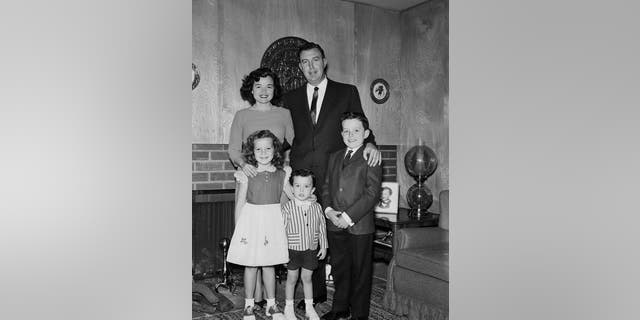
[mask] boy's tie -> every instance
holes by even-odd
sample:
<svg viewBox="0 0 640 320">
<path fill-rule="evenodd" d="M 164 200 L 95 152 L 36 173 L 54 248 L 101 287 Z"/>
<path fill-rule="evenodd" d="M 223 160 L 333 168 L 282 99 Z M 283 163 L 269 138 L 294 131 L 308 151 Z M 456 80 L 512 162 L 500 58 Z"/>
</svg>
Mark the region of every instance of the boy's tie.
<svg viewBox="0 0 640 320">
<path fill-rule="evenodd" d="M 352 150 L 348 150 L 348 151 L 343 159 L 342 164 L 342 168 L 344 168 L 350 160 L 351 156 L 353 151 Z"/>
</svg>

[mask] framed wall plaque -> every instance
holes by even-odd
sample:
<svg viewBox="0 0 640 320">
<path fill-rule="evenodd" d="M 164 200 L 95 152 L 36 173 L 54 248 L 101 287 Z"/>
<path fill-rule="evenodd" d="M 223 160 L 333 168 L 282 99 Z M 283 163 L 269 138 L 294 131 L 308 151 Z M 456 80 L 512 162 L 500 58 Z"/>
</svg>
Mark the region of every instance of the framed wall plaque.
<svg viewBox="0 0 640 320">
<path fill-rule="evenodd" d="M 374 80 L 371 85 L 370 90 L 370 95 L 372 99 L 375 103 L 380 104 L 385 103 L 388 99 L 390 95 L 390 88 L 388 83 L 383 79 L 379 78 Z"/>
</svg>

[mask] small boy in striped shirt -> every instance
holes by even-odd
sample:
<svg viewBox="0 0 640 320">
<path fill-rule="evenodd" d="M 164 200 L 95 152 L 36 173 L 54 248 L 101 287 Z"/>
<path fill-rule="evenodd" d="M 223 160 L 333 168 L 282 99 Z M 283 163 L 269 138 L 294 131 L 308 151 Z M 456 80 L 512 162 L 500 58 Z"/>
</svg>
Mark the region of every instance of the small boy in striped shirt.
<svg viewBox="0 0 640 320">
<path fill-rule="evenodd" d="M 311 320 L 319 320 L 319 316 L 313 306 L 312 272 L 318 267 L 318 260 L 324 259 L 327 253 L 328 244 L 325 218 L 321 206 L 313 195 L 315 182 L 315 177 L 312 171 L 305 169 L 299 169 L 292 172 L 289 180 L 291 184 L 294 198 L 283 205 L 282 209 L 288 241 L 289 256 L 290 260 L 287 265 L 288 272 L 285 292 L 286 296 L 284 315 L 287 320 L 296 320 L 293 303 L 295 288 L 298 278 L 300 268 L 302 268 L 301 276 L 303 285 L 305 303 L 306 317 Z"/>
</svg>

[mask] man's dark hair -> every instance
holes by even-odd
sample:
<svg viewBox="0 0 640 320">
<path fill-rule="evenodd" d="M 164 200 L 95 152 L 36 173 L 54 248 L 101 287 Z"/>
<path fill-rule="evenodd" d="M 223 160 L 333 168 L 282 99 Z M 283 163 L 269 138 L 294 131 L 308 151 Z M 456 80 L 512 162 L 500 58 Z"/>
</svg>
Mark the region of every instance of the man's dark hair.
<svg viewBox="0 0 640 320">
<path fill-rule="evenodd" d="M 364 114 L 363 113 L 355 112 L 344 112 L 341 117 L 340 122 L 341 124 L 344 120 L 355 119 L 360 120 L 363 125 L 364 129 L 367 130 L 369 129 L 369 124 L 368 120 Z"/>
<path fill-rule="evenodd" d="M 289 180 L 290 184 L 293 185 L 294 178 L 295 176 L 304 177 L 309 177 L 309 175 L 312 179 L 312 186 L 315 186 L 315 182 L 316 178 L 314 174 L 311 170 L 307 169 L 297 169 L 292 172 L 290 177 Z"/>
<path fill-rule="evenodd" d="M 310 50 L 315 48 L 319 50 L 323 59 L 325 58 L 325 54 L 324 51 L 320 45 L 312 42 L 307 42 L 299 47 L 298 53 L 298 57 L 300 60 L 300 56 L 303 51 L 305 51 Z"/>
</svg>

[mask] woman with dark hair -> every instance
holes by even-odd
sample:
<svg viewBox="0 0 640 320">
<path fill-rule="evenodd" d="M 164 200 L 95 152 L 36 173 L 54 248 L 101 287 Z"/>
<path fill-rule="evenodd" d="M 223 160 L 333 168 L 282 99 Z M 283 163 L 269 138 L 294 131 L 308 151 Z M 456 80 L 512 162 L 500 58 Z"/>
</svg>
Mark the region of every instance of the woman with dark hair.
<svg viewBox="0 0 640 320">
<path fill-rule="evenodd" d="M 258 68 L 244 78 L 240 89 L 241 97 L 252 106 L 238 111 L 235 115 L 231 126 L 229 144 L 229 157 L 233 164 L 248 176 L 252 177 L 256 175 L 256 167 L 246 162 L 242 154 L 242 144 L 251 133 L 261 130 L 269 130 L 282 142 L 286 149 L 293 141 L 294 135 L 293 123 L 288 109 L 278 106 L 282 90 L 279 84 L 277 75 L 268 68 Z"/>
</svg>

